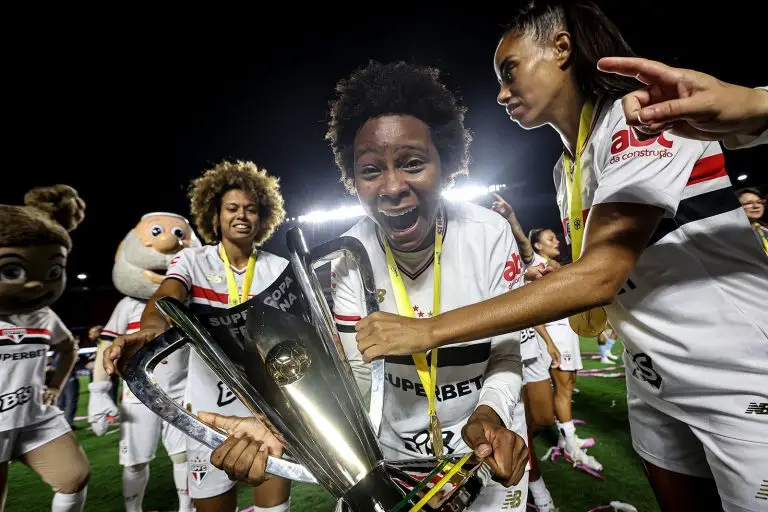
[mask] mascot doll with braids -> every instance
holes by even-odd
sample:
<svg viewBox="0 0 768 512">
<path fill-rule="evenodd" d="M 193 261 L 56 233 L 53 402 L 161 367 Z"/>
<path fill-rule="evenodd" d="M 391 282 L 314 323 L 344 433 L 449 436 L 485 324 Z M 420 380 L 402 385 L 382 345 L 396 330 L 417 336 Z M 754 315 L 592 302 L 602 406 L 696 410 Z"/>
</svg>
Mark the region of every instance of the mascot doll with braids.
<svg viewBox="0 0 768 512">
<path fill-rule="evenodd" d="M 100 335 L 100 344 L 94 366 L 94 381 L 89 385 L 90 395 L 88 414 L 92 430 L 99 436 L 106 432 L 110 417 L 119 411 L 110 394 L 112 383 L 103 368 L 103 353 L 116 337 L 139 331 L 141 315 L 148 301 L 165 277 L 165 272 L 178 251 L 186 247 L 196 247 L 200 244 L 185 217 L 170 213 L 158 212 L 144 215 L 137 224 L 126 236 L 118 248 L 112 274 L 114 286 L 125 296 L 117 305 Z M 120 426 L 119 461 L 123 468 L 123 492 L 126 512 L 141 512 L 144 493 L 149 479 L 149 463 L 154 457 L 160 438 L 173 463 L 173 471 L 181 512 L 192 511 L 187 485 L 186 436 L 163 420 L 145 406 L 123 384 L 120 411 Z M 165 363 L 156 367 L 155 376 L 166 393 L 181 404 L 184 394 L 189 356 L 188 349 L 183 349 L 171 355 Z"/>
<path fill-rule="evenodd" d="M 51 511 L 56 512 L 81 512 L 84 506 L 90 469 L 85 455 L 62 413 L 55 405 L 60 390 L 65 383 L 77 357 L 77 343 L 68 329 L 49 307 L 63 294 L 66 282 L 66 263 L 72 244 L 69 234 L 84 218 L 85 204 L 74 189 L 66 185 L 31 189 L 24 197 L 24 206 L 0 205 L 0 512 L 4 511 L 9 461 L 16 458 L 35 471 L 54 491 Z M 58 353 L 58 364 L 48 385 L 44 384 L 48 349 Z"/>
</svg>

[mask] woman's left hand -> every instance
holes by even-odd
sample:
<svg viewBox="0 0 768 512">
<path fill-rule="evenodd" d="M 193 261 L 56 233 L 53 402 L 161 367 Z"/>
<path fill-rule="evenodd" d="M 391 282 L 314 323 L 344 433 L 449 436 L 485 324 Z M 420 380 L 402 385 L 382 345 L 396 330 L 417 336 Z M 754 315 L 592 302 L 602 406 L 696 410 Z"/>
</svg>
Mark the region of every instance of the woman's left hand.
<svg viewBox="0 0 768 512">
<path fill-rule="evenodd" d="M 376 312 L 358 321 L 355 328 L 357 332 L 356 337 L 358 348 L 365 362 L 369 362 L 390 355 L 410 355 L 426 351 L 436 347 L 432 330 L 433 324 L 432 319 L 416 319 L 383 312 Z"/>
</svg>

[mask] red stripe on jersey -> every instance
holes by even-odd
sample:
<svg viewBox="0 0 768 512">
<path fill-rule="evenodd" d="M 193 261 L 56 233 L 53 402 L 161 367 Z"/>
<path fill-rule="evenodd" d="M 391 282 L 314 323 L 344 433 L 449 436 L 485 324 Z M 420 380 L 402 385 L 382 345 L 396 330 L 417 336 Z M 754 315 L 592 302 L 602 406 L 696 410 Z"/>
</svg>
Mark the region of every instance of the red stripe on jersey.
<svg viewBox="0 0 768 512">
<path fill-rule="evenodd" d="M 212 302 L 220 302 L 218 303 L 228 304 L 228 294 L 218 293 L 211 289 L 198 286 L 192 285 L 191 289 L 191 293 L 193 298 L 198 298 L 205 299 Z"/>
<path fill-rule="evenodd" d="M 213 289 L 192 285 L 191 292 L 193 298 L 204 299 L 213 302 L 217 302 L 228 305 L 229 301 L 229 295 L 224 293 L 219 293 L 213 290 Z M 256 296 L 250 293 L 249 298 Z"/>
<path fill-rule="evenodd" d="M 355 322 L 360 320 L 361 318 L 362 317 L 358 316 L 340 315 L 335 313 L 333 315 L 337 320 Z"/>
<path fill-rule="evenodd" d="M 51 333 L 48 329 L 36 328 L 31 328 L 19 327 L 13 326 L 15 327 L 0 328 L 0 335 L 4 335 L 5 331 L 13 332 L 22 329 L 25 335 L 30 335 L 45 336 L 50 337 Z"/>
<path fill-rule="evenodd" d="M 695 184 L 726 176 L 725 162 L 723 154 L 719 154 L 713 155 L 699 159 L 696 163 L 693 168 L 687 184 L 689 186 Z"/>
<path fill-rule="evenodd" d="M 127 325 L 127 329 L 128 331 L 135 330 L 139 330 L 140 328 L 140 321 L 135 321 L 137 322 L 131 322 Z"/>
</svg>

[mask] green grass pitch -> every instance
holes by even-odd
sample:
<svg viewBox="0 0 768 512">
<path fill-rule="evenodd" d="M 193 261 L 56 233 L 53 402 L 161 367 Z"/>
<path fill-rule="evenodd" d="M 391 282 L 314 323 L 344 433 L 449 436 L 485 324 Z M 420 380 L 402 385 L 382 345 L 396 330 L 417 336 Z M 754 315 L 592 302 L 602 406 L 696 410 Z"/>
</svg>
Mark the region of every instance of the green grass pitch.
<svg viewBox="0 0 768 512">
<path fill-rule="evenodd" d="M 580 393 L 574 395 L 574 417 L 587 421 L 586 425 L 576 426 L 579 437 L 594 437 L 598 443 L 588 451 L 603 464 L 605 479 L 599 480 L 573 468 L 562 460 L 542 462 L 543 476 L 561 512 L 585 512 L 596 505 L 607 505 L 613 499 L 634 505 L 641 512 L 653 512 L 658 511 L 652 492 L 644 477 L 641 465 L 631 446 L 627 416 L 625 383 L 623 378 L 580 377 L 576 382 Z M 85 510 L 96 512 L 122 512 L 121 467 L 118 463 L 119 432 L 113 432 L 98 438 L 88 429 L 87 421 L 79 421 L 76 433 L 90 461 L 92 471 Z M 36 475 L 20 462 L 13 462 L 10 467 L 7 512 L 45 512 L 50 510 L 52 492 Z M 160 445 L 156 458 L 151 465 L 151 475 L 144 501 L 144 509 L 148 511 L 174 511 L 177 506 L 171 464 Z M 329 494 L 319 487 L 306 485 L 295 485 L 292 495 L 292 511 L 297 512 L 332 511 L 334 504 Z M 535 445 L 538 456 L 542 456 L 555 440 L 554 434 L 537 436 Z M 78 415 L 87 415 L 87 378 L 82 381 Z M 250 506 L 250 491 L 244 486 L 239 489 L 240 510 Z M 594 340 L 582 340 L 582 351 L 595 352 L 597 348 Z M 584 359 L 585 369 L 603 366 L 597 361 Z M 618 343 L 613 349 L 617 355 L 621 347 Z"/>
</svg>

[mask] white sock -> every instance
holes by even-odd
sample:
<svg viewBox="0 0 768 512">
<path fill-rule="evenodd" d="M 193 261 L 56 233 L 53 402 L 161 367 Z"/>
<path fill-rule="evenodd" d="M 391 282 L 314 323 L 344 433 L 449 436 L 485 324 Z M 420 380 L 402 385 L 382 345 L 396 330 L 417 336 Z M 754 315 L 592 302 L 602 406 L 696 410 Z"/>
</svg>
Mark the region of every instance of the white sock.
<svg viewBox="0 0 768 512">
<path fill-rule="evenodd" d="M 557 427 L 561 434 L 566 440 L 575 441 L 575 426 L 572 421 L 568 421 L 563 423 L 557 422 Z"/>
<path fill-rule="evenodd" d="M 606 345 L 608 348 L 608 352 L 610 353 L 612 348 L 616 341 L 615 339 L 609 338 L 606 341 Z"/>
<path fill-rule="evenodd" d="M 254 505 L 251 509 L 255 512 L 290 512 L 290 498 L 283 503 L 273 507 L 262 508 Z"/>
<path fill-rule="evenodd" d="M 149 464 L 144 464 L 142 468 L 137 470 L 137 466 L 123 467 L 123 493 L 126 512 L 142 512 L 143 499 L 149 477 Z"/>
<path fill-rule="evenodd" d="M 69 494 L 55 493 L 52 503 L 51 510 L 53 512 L 82 512 L 84 507 L 87 493 L 87 486 L 78 492 L 73 494 Z"/>
<path fill-rule="evenodd" d="M 187 462 L 182 463 L 173 463 L 173 474 L 179 502 L 179 512 L 192 512 L 193 508 L 192 501 L 189 495 L 188 488 L 188 483 Z"/>
<path fill-rule="evenodd" d="M 528 486 L 534 499 L 535 505 L 544 505 L 549 504 L 552 500 L 551 496 L 544 482 L 543 478 L 540 477 L 537 481 L 529 481 Z"/>
<path fill-rule="evenodd" d="M 601 358 L 601 359 L 605 359 L 610 350 L 607 344 L 602 344 L 604 345 L 598 345 Z"/>
</svg>

